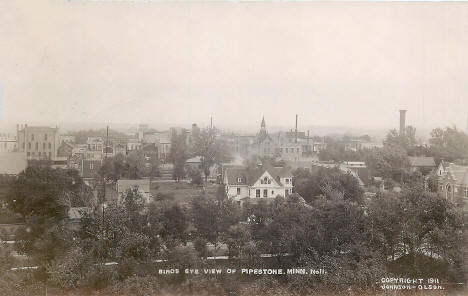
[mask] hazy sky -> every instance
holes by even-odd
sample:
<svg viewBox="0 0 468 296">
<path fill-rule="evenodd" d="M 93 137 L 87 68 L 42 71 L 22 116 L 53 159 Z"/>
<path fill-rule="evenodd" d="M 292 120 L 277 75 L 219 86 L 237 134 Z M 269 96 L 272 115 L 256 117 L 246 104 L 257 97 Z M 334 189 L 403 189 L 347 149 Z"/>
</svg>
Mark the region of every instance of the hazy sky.
<svg viewBox="0 0 468 296">
<path fill-rule="evenodd" d="M 397 127 L 399 108 L 408 108 L 408 123 L 423 129 L 453 124 L 466 129 L 468 113 L 468 3 L 172 3 L 146 3 L 27 0 L 21 1 L 9 0 L 0 2 L 0 71 L 2 123 L 39 122 L 54 124 L 64 122 L 106 122 L 188 124 L 195 122 L 206 126 L 211 115 L 218 126 L 258 126 L 263 114 L 270 125 L 293 125 L 296 113 L 303 125 L 347 126 L 377 128 Z"/>
</svg>

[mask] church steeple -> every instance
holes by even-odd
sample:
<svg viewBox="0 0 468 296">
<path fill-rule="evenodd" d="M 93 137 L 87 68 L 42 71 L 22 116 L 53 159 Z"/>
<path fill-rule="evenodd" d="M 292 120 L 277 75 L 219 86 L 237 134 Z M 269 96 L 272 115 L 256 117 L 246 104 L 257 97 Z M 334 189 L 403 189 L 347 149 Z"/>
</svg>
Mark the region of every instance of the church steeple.
<svg viewBox="0 0 468 296">
<path fill-rule="evenodd" d="M 260 135 L 263 135 L 267 133 L 266 130 L 266 125 L 264 117 L 262 117 L 261 127 L 260 131 Z"/>
</svg>

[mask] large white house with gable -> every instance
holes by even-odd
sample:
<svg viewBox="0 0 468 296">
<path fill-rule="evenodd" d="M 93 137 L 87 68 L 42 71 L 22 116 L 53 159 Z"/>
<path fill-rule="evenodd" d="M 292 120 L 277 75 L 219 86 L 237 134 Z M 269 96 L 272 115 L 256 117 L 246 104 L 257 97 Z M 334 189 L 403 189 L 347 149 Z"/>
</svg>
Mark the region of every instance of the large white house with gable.
<svg viewBox="0 0 468 296">
<path fill-rule="evenodd" d="M 274 167 L 268 165 L 264 165 L 256 168 L 239 167 L 235 168 L 227 168 L 224 174 L 224 183 L 226 187 L 226 191 L 228 198 L 238 201 L 244 200 L 248 198 L 254 199 L 273 198 L 280 196 L 286 197 L 292 193 L 293 186 L 292 183 L 292 172 L 290 168 Z"/>
</svg>

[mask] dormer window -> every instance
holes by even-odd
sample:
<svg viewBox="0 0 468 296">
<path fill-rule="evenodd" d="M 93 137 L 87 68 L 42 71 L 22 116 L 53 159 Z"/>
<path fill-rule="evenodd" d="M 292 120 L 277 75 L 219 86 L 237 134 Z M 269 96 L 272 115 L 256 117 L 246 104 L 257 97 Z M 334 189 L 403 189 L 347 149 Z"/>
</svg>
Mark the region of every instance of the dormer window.
<svg viewBox="0 0 468 296">
<path fill-rule="evenodd" d="M 237 180 L 238 183 L 241 183 L 242 182 L 242 178 L 240 177 L 238 177 Z"/>
<path fill-rule="evenodd" d="M 263 184 L 268 184 L 268 179 L 266 176 L 263 181 Z"/>
</svg>

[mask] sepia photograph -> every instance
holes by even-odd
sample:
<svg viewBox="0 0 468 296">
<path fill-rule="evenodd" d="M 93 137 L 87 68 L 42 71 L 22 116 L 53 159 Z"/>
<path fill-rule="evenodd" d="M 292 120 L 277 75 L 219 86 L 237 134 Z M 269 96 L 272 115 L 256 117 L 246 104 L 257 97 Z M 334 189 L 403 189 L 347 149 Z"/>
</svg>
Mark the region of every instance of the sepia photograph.
<svg viewBox="0 0 468 296">
<path fill-rule="evenodd" d="M 0 243 L 0 296 L 257 296 L 461 296 L 468 294 L 468 2 L 436 1 L 316 1 L 184 0 L 0 0 Z"/>
</svg>

